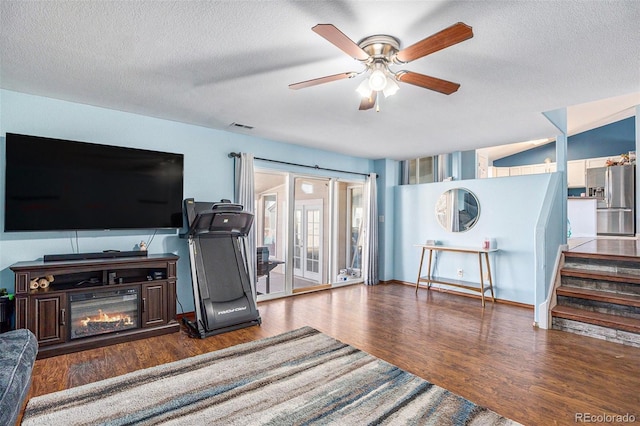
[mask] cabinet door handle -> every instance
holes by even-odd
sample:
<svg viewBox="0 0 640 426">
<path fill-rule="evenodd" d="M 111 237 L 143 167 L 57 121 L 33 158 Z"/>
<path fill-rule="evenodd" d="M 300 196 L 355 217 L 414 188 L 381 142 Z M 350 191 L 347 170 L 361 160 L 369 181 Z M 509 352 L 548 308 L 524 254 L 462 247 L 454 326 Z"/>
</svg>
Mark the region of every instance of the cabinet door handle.
<svg viewBox="0 0 640 426">
<path fill-rule="evenodd" d="M 142 300 L 142 312 L 146 312 L 146 298 L 143 297 Z"/>
<path fill-rule="evenodd" d="M 60 310 L 60 325 L 64 326 L 65 324 L 66 326 L 66 311 L 64 308 Z"/>
</svg>

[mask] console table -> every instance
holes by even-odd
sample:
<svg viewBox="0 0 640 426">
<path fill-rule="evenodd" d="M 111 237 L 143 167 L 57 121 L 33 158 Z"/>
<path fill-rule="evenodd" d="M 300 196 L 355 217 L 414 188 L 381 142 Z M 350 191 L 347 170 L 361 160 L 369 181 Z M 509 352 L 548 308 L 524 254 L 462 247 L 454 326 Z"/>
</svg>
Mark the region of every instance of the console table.
<svg viewBox="0 0 640 426">
<path fill-rule="evenodd" d="M 426 282 L 428 289 L 434 283 L 443 284 L 475 291 L 480 293 L 483 309 L 485 306 L 485 292 L 490 289 L 492 302 L 495 302 L 493 287 L 493 281 L 491 273 L 489 258 L 489 253 L 498 251 L 498 249 L 490 249 L 436 245 L 416 245 L 421 249 L 421 254 L 420 263 L 416 285 L 416 294 L 420 282 Z M 434 251 L 477 254 L 478 255 L 479 269 L 480 274 L 479 287 L 476 283 L 460 280 L 455 280 L 439 277 L 432 276 L 432 260 Z M 429 254 L 428 259 L 428 272 L 426 276 L 422 276 L 422 271 L 425 254 L 428 250 Z M 483 264 L 483 258 L 486 267 L 489 286 L 485 287 L 484 283 Z"/>
</svg>

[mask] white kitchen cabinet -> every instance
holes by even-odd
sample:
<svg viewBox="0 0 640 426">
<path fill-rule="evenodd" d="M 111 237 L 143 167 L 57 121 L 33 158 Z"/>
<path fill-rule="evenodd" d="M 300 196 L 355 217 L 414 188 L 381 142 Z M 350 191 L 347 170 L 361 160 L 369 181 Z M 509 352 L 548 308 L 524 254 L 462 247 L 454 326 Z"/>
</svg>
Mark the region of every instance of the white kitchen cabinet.
<svg viewBox="0 0 640 426">
<path fill-rule="evenodd" d="M 521 166 L 521 174 L 524 175 L 533 174 L 533 165 L 528 165 L 524 166 Z"/>
<path fill-rule="evenodd" d="M 509 176 L 510 171 L 508 167 L 494 167 L 494 177 L 504 177 Z"/>
<path fill-rule="evenodd" d="M 521 166 L 522 174 L 541 174 L 555 172 L 556 170 L 556 162 L 552 163 L 544 163 L 534 164 L 526 166 Z"/>
<path fill-rule="evenodd" d="M 569 188 L 580 188 L 586 186 L 586 168 L 605 167 L 607 160 L 618 158 L 615 156 L 602 157 L 567 161 L 567 176 Z M 557 171 L 557 162 L 551 162 L 549 163 L 543 163 L 517 166 L 507 167 L 493 167 L 492 177 L 509 176 L 515 176 L 533 174 L 552 173 Z"/>
<path fill-rule="evenodd" d="M 536 164 L 531 166 L 532 168 L 531 174 L 543 174 L 548 172 L 548 164 L 544 163 L 540 164 Z"/>
<path fill-rule="evenodd" d="M 567 162 L 567 179 L 569 188 L 578 188 L 586 186 L 586 160 L 573 160 Z"/>
</svg>

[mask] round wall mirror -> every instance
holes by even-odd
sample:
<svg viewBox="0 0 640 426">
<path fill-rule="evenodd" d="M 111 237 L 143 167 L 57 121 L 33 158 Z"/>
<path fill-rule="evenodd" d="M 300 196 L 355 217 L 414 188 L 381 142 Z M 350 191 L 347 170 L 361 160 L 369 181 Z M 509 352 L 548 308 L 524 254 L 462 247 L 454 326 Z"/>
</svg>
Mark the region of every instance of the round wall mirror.
<svg viewBox="0 0 640 426">
<path fill-rule="evenodd" d="M 455 188 L 447 191 L 442 194 L 437 201 L 435 211 L 437 220 L 444 229 L 451 232 L 465 232 L 472 228 L 478 221 L 480 212 L 480 208 L 478 200 L 474 193 L 464 188 Z"/>
</svg>

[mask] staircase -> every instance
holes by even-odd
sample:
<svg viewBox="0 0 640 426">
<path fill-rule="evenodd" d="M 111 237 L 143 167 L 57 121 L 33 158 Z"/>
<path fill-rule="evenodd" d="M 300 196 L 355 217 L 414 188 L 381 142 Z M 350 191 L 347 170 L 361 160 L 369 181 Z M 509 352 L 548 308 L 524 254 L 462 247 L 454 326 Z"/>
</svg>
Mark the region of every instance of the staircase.
<svg viewBox="0 0 640 426">
<path fill-rule="evenodd" d="M 560 272 L 560 286 L 556 288 L 557 305 L 551 310 L 552 328 L 633 346 L 640 347 L 640 258 L 627 256 L 564 252 L 564 264 Z"/>
</svg>

